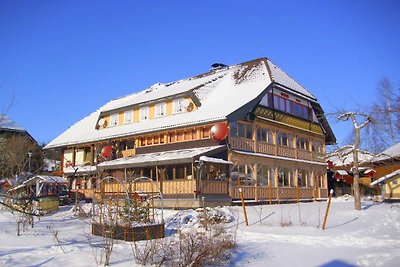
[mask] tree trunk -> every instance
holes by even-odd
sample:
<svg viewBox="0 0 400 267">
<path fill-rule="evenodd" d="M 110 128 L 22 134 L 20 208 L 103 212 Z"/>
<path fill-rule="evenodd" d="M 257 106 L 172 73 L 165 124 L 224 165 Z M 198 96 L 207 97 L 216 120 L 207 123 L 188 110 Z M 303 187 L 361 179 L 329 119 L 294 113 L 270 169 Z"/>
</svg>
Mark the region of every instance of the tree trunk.
<svg viewBox="0 0 400 267">
<path fill-rule="evenodd" d="M 353 180 L 354 200 L 355 210 L 361 210 L 361 198 L 360 194 L 359 177 L 359 166 L 358 155 L 360 139 L 360 129 L 356 127 L 355 132 L 355 144 L 353 152 L 353 157 L 354 161 L 353 172 L 354 177 Z"/>
</svg>

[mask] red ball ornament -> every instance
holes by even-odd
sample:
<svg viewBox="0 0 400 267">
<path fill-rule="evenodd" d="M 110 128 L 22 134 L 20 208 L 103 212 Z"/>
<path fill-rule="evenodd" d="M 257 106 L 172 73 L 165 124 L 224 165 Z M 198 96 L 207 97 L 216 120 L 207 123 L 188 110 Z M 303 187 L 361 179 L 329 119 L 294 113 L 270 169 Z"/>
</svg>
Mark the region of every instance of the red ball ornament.
<svg viewBox="0 0 400 267">
<path fill-rule="evenodd" d="M 210 130 L 210 135 L 212 139 L 218 142 L 224 140 L 228 135 L 228 130 L 229 132 L 228 126 L 224 123 L 216 123 Z"/>
<path fill-rule="evenodd" d="M 111 155 L 113 149 L 112 146 L 108 145 L 106 146 L 104 146 L 101 151 L 101 153 L 100 153 L 102 157 L 106 158 Z"/>
</svg>

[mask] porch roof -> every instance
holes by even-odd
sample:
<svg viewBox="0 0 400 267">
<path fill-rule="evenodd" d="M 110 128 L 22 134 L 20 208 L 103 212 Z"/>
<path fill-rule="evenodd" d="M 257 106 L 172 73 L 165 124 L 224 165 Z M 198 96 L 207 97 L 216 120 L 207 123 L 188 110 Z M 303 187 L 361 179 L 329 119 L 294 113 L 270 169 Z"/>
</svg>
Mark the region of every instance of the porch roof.
<svg viewBox="0 0 400 267">
<path fill-rule="evenodd" d="M 385 183 L 393 180 L 397 178 L 400 178 L 400 169 L 397 170 L 382 177 L 381 177 L 370 184 L 371 187 L 377 185 L 381 183 Z"/>
<path fill-rule="evenodd" d="M 151 153 L 134 155 L 130 157 L 117 159 L 100 163 L 98 167 L 102 169 L 119 169 L 137 167 L 146 167 L 160 165 L 162 165 L 192 163 L 199 159 L 201 155 L 202 156 L 210 156 L 223 151 L 226 150 L 226 146 L 222 145 L 218 145 L 220 146 L 205 147 L 186 149 Z"/>
</svg>

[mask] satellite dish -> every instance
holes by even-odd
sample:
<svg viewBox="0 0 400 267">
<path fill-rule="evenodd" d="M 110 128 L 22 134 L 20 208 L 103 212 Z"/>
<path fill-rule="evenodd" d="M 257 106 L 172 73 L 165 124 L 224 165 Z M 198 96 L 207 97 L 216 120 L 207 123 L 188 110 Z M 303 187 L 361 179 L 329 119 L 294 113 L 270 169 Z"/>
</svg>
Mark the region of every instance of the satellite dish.
<svg viewBox="0 0 400 267">
<path fill-rule="evenodd" d="M 102 157 L 106 159 L 107 157 L 111 155 L 113 148 L 111 147 L 113 146 L 107 145 L 103 147 L 100 154 Z"/>
<path fill-rule="evenodd" d="M 218 142 L 224 140 L 228 135 L 228 130 L 229 132 L 228 126 L 224 123 L 216 123 L 210 130 L 210 135 L 213 140 Z"/>
<path fill-rule="evenodd" d="M 182 106 L 186 109 L 188 108 L 191 103 L 188 99 L 184 99 L 182 102 Z"/>
<path fill-rule="evenodd" d="M 100 126 L 106 127 L 106 122 L 104 118 L 100 118 L 102 119 L 99 119 L 98 124 Z"/>
<path fill-rule="evenodd" d="M 190 103 L 186 109 L 189 113 L 190 112 L 192 111 L 194 107 L 193 103 Z"/>
</svg>

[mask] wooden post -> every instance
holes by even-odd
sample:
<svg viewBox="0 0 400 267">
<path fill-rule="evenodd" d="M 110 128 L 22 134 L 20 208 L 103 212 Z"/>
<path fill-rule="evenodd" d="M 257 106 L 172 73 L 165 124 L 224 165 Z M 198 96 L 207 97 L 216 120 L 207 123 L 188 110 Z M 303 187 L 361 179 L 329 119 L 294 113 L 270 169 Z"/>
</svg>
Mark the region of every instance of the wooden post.
<svg viewBox="0 0 400 267">
<path fill-rule="evenodd" d="M 298 174 L 298 170 L 296 167 L 295 174 L 296 182 L 295 180 L 296 188 L 296 196 L 297 204 L 299 204 L 300 193 L 299 190 L 299 179 Z"/>
<path fill-rule="evenodd" d="M 272 194 L 273 196 L 272 189 L 272 182 L 270 177 L 269 184 L 269 205 L 272 205 Z"/>
<path fill-rule="evenodd" d="M 331 200 L 333 193 L 333 189 L 331 189 L 330 192 L 328 203 L 325 215 L 323 224 L 322 229 L 325 230 L 326 224 L 327 219 L 330 206 Z"/>
<path fill-rule="evenodd" d="M 240 187 L 239 186 L 239 191 L 242 205 L 244 213 L 245 218 L 246 226 L 248 226 L 248 221 L 246 209 L 244 201 L 243 192 L 242 188 Z"/>
</svg>

